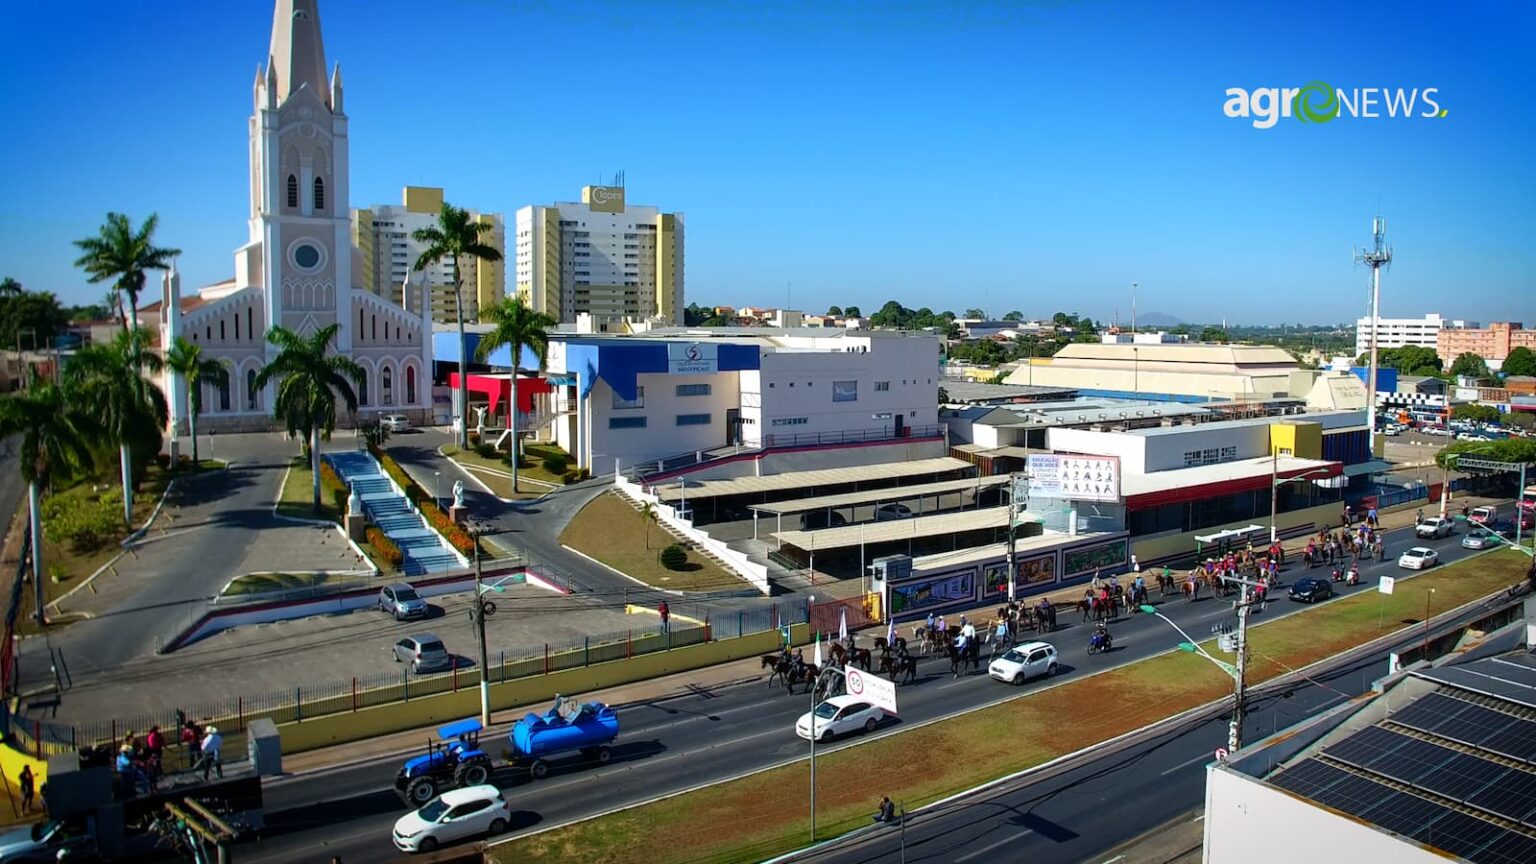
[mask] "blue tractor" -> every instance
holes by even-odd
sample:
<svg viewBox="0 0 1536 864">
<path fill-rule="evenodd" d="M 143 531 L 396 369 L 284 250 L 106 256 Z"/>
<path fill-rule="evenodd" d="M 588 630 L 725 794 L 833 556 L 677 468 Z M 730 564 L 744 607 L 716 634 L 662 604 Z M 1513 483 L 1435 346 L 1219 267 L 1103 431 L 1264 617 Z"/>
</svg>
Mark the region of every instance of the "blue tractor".
<svg viewBox="0 0 1536 864">
<path fill-rule="evenodd" d="M 397 792 L 414 807 L 425 805 L 443 790 L 486 783 L 490 775 L 492 764 L 490 756 L 479 748 L 479 736 L 483 729 L 479 720 L 471 718 L 447 724 L 437 730 L 439 741 L 429 741 L 426 753 L 409 759 L 396 776 L 395 785 Z"/>
</svg>

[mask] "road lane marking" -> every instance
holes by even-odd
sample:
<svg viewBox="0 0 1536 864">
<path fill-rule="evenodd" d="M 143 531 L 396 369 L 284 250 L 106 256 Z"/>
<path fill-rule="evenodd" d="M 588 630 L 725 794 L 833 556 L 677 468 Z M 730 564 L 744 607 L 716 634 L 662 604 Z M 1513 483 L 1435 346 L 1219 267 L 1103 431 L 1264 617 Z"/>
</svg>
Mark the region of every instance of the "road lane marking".
<svg viewBox="0 0 1536 864">
<path fill-rule="evenodd" d="M 1106 860 L 1100 864 L 1113 864 L 1122 860 L 1126 857 L 1124 854 L 1122 854 Z"/>
<path fill-rule="evenodd" d="M 1215 761 L 1212 755 L 1203 754 L 1192 759 L 1188 760 L 1161 772 L 1160 776 L 1166 776 L 1190 766 L 1198 763 Z"/>
<path fill-rule="evenodd" d="M 966 854 L 955 859 L 956 864 L 975 858 L 1029 834 L 1034 833 L 1029 829 L 1024 830 Z"/>
</svg>

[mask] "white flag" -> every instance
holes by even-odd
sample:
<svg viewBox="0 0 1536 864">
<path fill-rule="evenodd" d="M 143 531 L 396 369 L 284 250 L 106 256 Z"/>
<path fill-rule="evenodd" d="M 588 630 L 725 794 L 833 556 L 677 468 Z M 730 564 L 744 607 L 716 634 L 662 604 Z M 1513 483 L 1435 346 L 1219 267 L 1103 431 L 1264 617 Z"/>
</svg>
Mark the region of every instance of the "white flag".
<svg viewBox="0 0 1536 864">
<path fill-rule="evenodd" d="M 894 648 L 896 639 L 896 632 L 893 618 L 888 618 L 887 645 Z"/>
<path fill-rule="evenodd" d="M 819 668 L 823 665 L 823 660 L 821 644 L 821 635 L 819 630 L 816 635 L 816 642 L 813 657 L 813 664 Z"/>
<path fill-rule="evenodd" d="M 845 643 L 847 642 L 848 636 L 846 608 L 840 609 L 839 634 L 839 640 Z"/>
</svg>

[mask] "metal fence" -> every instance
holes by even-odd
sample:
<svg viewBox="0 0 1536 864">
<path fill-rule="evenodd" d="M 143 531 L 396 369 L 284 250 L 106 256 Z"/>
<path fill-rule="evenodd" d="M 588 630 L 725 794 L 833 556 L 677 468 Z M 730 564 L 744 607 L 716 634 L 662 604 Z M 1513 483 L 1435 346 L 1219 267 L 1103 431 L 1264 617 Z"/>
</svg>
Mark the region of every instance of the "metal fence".
<svg viewBox="0 0 1536 864">
<path fill-rule="evenodd" d="M 478 687 L 479 669 L 457 667 L 451 671 L 427 675 L 413 674 L 404 666 L 399 673 L 388 672 L 204 702 L 168 706 L 161 711 L 115 717 L 87 723 L 68 724 L 10 715 L 8 703 L 2 710 L 20 746 L 40 757 L 118 741 L 130 730 L 142 734 L 153 725 L 174 730 L 178 708 L 190 719 L 218 724 L 229 752 L 244 752 L 244 732 L 251 719 L 263 718 L 286 723 L 385 705 Z M 489 680 L 494 684 L 694 645 L 722 638 L 732 638 L 773 630 L 791 621 L 780 617 L 781 607 L 761 607 L 713 614 L 686 604 L 673 607 L 673 619 L 668 629 L 654 619 L 632 629 L 539 644 L 492 649 L 488 657 Z M 806 621 L 803 607 L 798 607 L 794 622 Z M 784 607 L 784 616 L 794 614 Z"/>
</svg>

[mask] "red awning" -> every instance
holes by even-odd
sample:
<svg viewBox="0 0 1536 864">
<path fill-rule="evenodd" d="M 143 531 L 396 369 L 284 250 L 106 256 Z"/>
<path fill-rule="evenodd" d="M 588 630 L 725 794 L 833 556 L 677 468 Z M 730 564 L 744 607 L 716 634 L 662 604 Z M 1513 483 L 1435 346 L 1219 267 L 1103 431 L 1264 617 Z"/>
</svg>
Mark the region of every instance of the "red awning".
<svg viewBox="0 0 1536 864">
<path fill-rule="evenodd" d="M 1160 490 L 1125 497 L 1125 506 L 1130 510 L 1139 510 L 1171 504 L 1188 503 L 1221 496 L 1268 489 L 1272 481 L 1269 472 L 1260 475 Z M 1339 476 L 1342 472 L 1342 466 L 1336 463 L 1323 472 L 1313 469 L 1300 469 L 1278 472 L 1278 478 L 1285 479 L 1307 474 L 1307 479 L 1325 479 Z"/>
<path fill-rule="evenodd" d="M 468 377 L 467 388 L 473 393 L 478 393 L 488 398 L 490 415 L 497 416 L 499 403 L 509 397 L 511 386 L 510 375 L 484 375 L 471 373 Z M 531 413 L 533 409 L 533 398 L 536 394 L 551 393 L 554 388 L 547 379 L 535 377 L 520 377 L 517 382 L 518 394 L 518 413 Z M 459 385 L 459 372 L 449 372 L 449 385 L 456 390 Z"/>
</svg>

